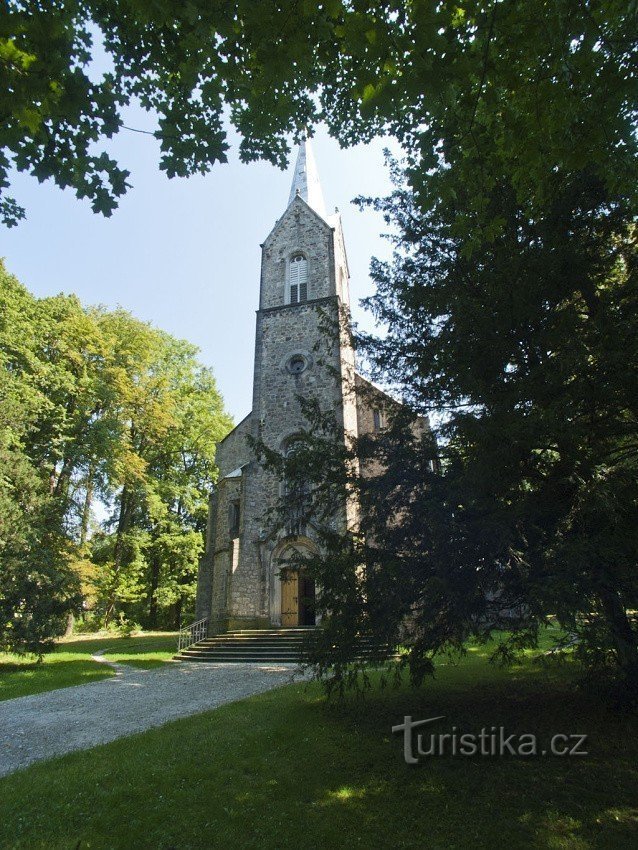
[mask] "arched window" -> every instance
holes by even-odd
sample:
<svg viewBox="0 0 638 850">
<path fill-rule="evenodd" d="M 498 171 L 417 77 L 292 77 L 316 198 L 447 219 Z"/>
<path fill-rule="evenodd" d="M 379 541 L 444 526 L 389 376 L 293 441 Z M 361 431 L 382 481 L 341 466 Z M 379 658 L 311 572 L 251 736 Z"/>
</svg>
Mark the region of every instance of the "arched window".
<svg viewBox="0 0 638 850">
<path fill-rule="evenodd" d="M 289 304 L 295 304 L 307 301 L 308 295 L 308 271 L 306 258 L 301 254 L 296 254 L 291 257 L 289 267 Z"/>
<path fill-rule="evenodd" d="M 240 521 L 241 517 L 240 512 L 240 500 L 234 500 L 229 503 L 229 535 L 231 539 L 239 538 L 240 526 Z"/>
<path fill-rule="evenodd" d="M 385 429 L 386 425 L 386 420 L 385 411 L 381 409 L 373 409 L 373 423 L 375 432 L 379 432 Z"/>
</svg>

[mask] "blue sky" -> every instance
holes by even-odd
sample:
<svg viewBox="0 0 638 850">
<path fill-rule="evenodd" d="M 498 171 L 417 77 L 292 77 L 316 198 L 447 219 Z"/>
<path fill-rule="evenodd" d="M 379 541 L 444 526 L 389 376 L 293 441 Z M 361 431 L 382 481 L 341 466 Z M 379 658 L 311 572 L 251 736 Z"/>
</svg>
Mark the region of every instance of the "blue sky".
<svg viewBox="0 0 638 850">
<path fill-rule="evenodd" d="M 255 312 L 258 301 L 261 244 L 286 207 L 295 155 L 285 173 L 265 163 L 240 164 L 235 143 L 229 154 L 229 164 L 217 166 L 206 176 L 168 180 L 158 167 L 158 146 L 155 138 L 123 130 L 109 148 L 123 167 L 130 169 L 132 187 L 110 219 L 92 213 L 89 204 L 49 183 L 41 185 L 27 175 L 16 175 L 11 192 L 27 210 L 27 220 L 10 230 L 0 227 L 0 256 L 4 256 L 8 269 L 37 296 L 74 292 L 87 304 L 120 305 L 138 317 L 194 343 L 201 349 L 201 360 L 213 369 L 229 412 L 238 421 L 250 410 L 254 348 Z M 382 152 L 387 140 L 342 151 L 321 127 L 312 141 L 328 210 L 338 206 L 342 214 L 351 274 L 351 292 L 354 318 L 370 328 L 370 321 L 358 306 L 358 300 L 371 292 L 368 269 L 371 256 L 388 257 L 390 244 L 379 236 L 386 228 L 380 216 L 371 211 L 360 212 L 350 203 L 354 196 L 385 194 L 390 187 Z M 136 128 L 153 129 L 151 118 L 141 110 L 130 109 L 124 122 Z"/>
</svg>

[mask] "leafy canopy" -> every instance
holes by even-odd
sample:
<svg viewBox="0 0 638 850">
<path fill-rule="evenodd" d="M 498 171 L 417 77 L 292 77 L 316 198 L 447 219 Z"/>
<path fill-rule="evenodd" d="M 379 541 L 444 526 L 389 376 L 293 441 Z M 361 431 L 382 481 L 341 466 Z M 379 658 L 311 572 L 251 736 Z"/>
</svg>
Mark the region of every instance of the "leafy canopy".
<svg viewBox="0 0 638 850">
<path fill-rule="evenodd" d="M 0 265 L 0 646 L 40 652 L 50 638 L 63 631 L 68 614 L 78 614 L 80 601 L 100 624 L 120 615 L 151 626 L 173 624 L 192 602 L 206 519 L 209 490 L 216 476 L 215 444 L 232 427 L 211 372 L 197 361 L 197 348 L 139 321 L 123 310 L 84 307 L 73 295 L 36 299 Z"/>
<path fill-rule="evenodd" d="M 542 198 L 553 168 L 593 164 L 612 188 L 622 185 L 636 191 L 631 181 L 636 93 L 636 5 L 622 0 L 559 0 L 550 6 L 540 0 L 469 0 L 458 5 L 421 0 L 408 3 L 355 0 L 237 0 L 225 3 L 130 0 L 78 0 L 43 4 L 34 0 L 7 0 L 0 12 L 0 189 L 7 190 L 11 168 L 29 172 L 41 181 L 49 179 L 91 201 L 94 210 L 110 216 L 127 187 L 128 171 L 108 154 L 104 141 L 123 129 L 122 110 L 134 100 L 157 116 L 161 167 L 170 178 L 208 171 L 215 162 L 225 162 L 228 148 L 225 118 L 240 132 L 242 160 L 263 158 L 282 167 L 287 158 L 289 135 L 323 120 L 340 143 L 353 144 L 385 131 L 395 135 L 421 169 L 436 165 L 439 155 L 463 169 L 468 147 L 480 153 L 481 169 L 466 168 L 466 177 L 477 184 L 477 206 L 491 189 L 493 160 L 508 160 L 519 197 Z M 6 224 L 15 224 L 25 213 L 15 200 L 4 194 L 1 211 Z M 425 184 L 415 172 L 413 181 L 421 194 L 440 191 L 436 183 Z"/>
</svg>

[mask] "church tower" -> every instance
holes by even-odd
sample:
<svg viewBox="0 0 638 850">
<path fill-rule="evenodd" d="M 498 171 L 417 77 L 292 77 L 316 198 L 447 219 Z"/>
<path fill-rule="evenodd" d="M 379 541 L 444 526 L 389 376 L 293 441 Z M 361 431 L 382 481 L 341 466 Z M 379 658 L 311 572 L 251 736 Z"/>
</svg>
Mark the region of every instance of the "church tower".
<svg viewBox="0 0 638 850">
<path fill-rule="evenodd" d="M 314 625 L 314 586 L 299 573 L 291 578 L 283 568 L 290 549 L 316 551 L 311 529 L 299 526 L 277 531 L 268 527 L 266 515 L 280 500 L 281 483 L 275 474 L 259 465 L 249 444 L 249 436 L 282 453 L 290 447 L 299 431 L 307 426 L 298 397 L 317 400 L 322 410 L 334 410 L 345 440 L 356 436 L 361 417 L 352 388 L 355 380 L 354 354 L 347 333 L 341 333 L 338 339 L 326 333 L 326 320 L 337 323 L 349 307 L 349 274 L 340 216 L 327 214 L 310 140 L 305 138 L 299 148 L 288 205 L 262 245 L 260 296 L 257 317 L 252 411 L 218 446 L 219 481 L 211 498 L 206 552 L 200 565 L 196 618 L 209 617 L 211 633 L 236 628 Z M 356 521 L 354 506 L 345 504 L 336 510 L 342 524 Z"/>
</svg>

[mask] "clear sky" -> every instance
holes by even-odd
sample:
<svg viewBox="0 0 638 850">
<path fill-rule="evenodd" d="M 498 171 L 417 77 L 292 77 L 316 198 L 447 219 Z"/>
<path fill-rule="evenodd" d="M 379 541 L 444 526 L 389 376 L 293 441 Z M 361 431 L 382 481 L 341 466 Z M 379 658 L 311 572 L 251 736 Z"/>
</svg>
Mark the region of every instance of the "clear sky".
<svg viewBox="0 0 638 850">
<path fill-rule="evenodd" d="M 27 220 L 9 231 L 0 225 L 0 256 L 4 256 L 8 269 L 37 296 L 75 292 L 85 304 L 119 305 L 172 334 L 195 343 L 201 349 L 201 360 L 213 369 L 227 408 L 237 422 L 249 412 L 251 403 L 255 321 L 260 273 L 260 246 L 287 204 L 295 155 L 285 173 L 265 163 L 240 164 L 235 144 L 230 151 L 228 164 L 216 166 L 209 175 L 168 180 L 158 167 L 158 144 L 153 137 L 123 130 L 109 148 L 121 166 L 130 169 L 132 187 L 110 219 L 94 214 L 86 201 L 79 201 L 71 191 L 61 191 L 50 183 L 41 184 L 27 175 L 17 175 L 10 193 L 27 209 Z M 371 211 L 359 212 L 350 202 L 355 195 L 384 195 L 390 187 L 382 153 L 386 140 L 343 151 L 320 127 L 313 144 L 328 212 L 338 205 L 342 215 L 351 275 L 351 292 L 354 318 L 369 327 L 371 323 L 358 306 L 358 300 L 371 292 L 368 269 L 371 256 L 388 257 L 390 244 L 379 236 L 386 228 L 380 216 Z M 153 129 L 152 119 L 140 110 L 130 109 L 124 122 L 136 128 Z"/>
</svg>

